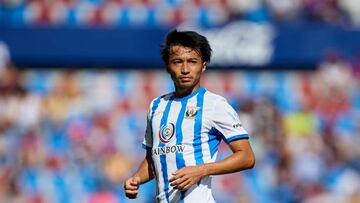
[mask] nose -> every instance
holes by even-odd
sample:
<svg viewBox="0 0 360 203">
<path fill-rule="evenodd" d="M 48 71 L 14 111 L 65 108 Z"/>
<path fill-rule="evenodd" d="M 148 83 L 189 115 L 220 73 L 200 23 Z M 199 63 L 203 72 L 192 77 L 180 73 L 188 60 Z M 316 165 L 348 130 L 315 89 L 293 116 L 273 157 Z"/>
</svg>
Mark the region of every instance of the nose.
<svg viewBox="0 0 360 203">
<path fill-rule="evenodd" d="M 188 64 L 186 62 L 182 65 L 181 69 L 181 73 L 184 74 L 188 74 L 189 72 Z"/>
</svg>

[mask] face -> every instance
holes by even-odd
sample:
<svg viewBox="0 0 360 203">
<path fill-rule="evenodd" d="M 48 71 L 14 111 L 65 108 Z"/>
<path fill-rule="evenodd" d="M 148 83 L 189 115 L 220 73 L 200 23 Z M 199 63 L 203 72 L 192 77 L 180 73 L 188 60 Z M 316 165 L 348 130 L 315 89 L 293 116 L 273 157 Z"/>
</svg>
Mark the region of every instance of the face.
<svg viewBox="0 0 360 203">
<path fill-rule="evenodd" d="M 206 70 L 206 63 L 202 61 L 201 56 L 199 52 L 191 48 L 179 45 L 175 45 L 171 47 L 169 57 L 169 62 L 167 68 L 167 70 L 170 74 L 177 90 L 190 90 L 192 91 L 197 89 L 200 85 L 199 83 L 202 72 Z"/>
</svg>

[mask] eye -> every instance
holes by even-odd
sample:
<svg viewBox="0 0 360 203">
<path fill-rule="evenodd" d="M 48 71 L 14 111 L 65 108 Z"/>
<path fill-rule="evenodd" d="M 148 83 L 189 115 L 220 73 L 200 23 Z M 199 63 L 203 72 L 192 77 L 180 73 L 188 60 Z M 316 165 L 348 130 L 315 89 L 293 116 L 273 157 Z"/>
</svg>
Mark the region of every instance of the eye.
<svg viewBox="0 0 360 203">
<path fill-rule="evenodd" d="M 183 62 L 180 60 L 173 60 L 172 63 L 175 64 L 179 64 Z"/>
</svg>

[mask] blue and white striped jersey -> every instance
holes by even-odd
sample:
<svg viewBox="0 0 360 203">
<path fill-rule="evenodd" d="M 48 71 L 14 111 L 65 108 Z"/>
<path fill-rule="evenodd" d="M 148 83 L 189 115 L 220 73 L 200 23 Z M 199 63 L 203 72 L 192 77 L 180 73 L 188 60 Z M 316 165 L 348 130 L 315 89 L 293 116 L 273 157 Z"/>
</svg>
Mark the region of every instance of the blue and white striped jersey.
<svg viewBox="0 0 360 203">
<path fill-rule="evenodd" d="M 151 102 L 148 117 L 148 123 L 143 144 L 143 147 L 152 151 L 152 156 L 157 184 L 157 202 L 168 202 L 203 203 L 215 202 L 211 192 L 211 176 L 203 178 L 184 193 L 171 187 L 169 181 L 173 172 L 186 166 L 192 166 L 207 163 L 215 162 L 220 141 L 223 140 L 227 143 L 239 139 L 248 138 L 248 134 L 244 129 L 235 110 L 230 106 L 224 98 L 209 91 L 202 86 L 193 93 L 183 98 L 174 98 L 174 92 L 157 98 Z"/>
</svg>

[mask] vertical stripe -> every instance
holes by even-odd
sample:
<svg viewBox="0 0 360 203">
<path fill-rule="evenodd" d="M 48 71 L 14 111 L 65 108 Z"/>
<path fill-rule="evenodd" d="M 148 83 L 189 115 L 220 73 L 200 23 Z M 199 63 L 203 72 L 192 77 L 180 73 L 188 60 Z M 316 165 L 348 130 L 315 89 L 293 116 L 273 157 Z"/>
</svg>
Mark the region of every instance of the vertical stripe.
<svg viewBox="0 0 360 203">
<path fill-rule="evenodd" d="M 185 101 L 181 101 L 181 110 L 180 110 L 176 124 L 176 145 L 182 145 L 183 138 L 182 129 L 182 125 L 185 114 L 186 107 L 187 103 L 187 100 L 183 100 Z M 183 157 L 183 154 L 177 151 L 176 154 L 176 163 L 177 169 L 181 169 L 181 168 L 185 167 L 185 161 Z M 180 202 L 182 203 L 184 201 L 185 193 L 186 192 L 181 191 L 180 194 L 181 194 L 180 198 Z"/>
<path fill-rule="evenodd" d="M 209 148 L 211 157 L 212 159 L 214 155 L 218 150 L 219 145 L 221 141 L 221 133 L 217 130 L 215 128 L 211 128 L 209 132 L 208 133 L 208 140 Z"/>
<path fill-rule="evenodd" d="M 180 194 L 181 194 L 180 197 L 180 203 L 184 203 L 185 195 L 186 191 L 181 191 Z"/>
<path fill-rule="evenodd" d="M 158 97 L 155 101 L 154 99 L 153 105 L 151 109 L 150 121 L 150 125 L 152 134 L 153 134 L 152 127 L 152 122 L 154 115 L 155 112 L 159 104 L 162 97 Z"/>
<path fill-rule="evenodd" d="M 176 124 L 176 145 L 182 145 L 183 138 L 182 129 L 182 124 L 185 114 L 186 107 L 187 103 L 187 100 L 183 101 L 181 101 L 181 110 L 180 110 Z M 180 169 L 184 167 L 185 166 L 185 162 L 183 156 L 183 154 L 177 151 L 176 154 L 176 163 L 177 169 Z"/>
<path fill-rule="evenodd" d="M 163 175 L 164 183 L 164 191 L 166 196 L 167 202 L 171 202 L 169 200 L 169 183 L 168 176 L 166 159 L 166 155 L 165 154 L 161 154 L 160 156 L 161 170 Z M 160 125 L 160 129 L 167 124 L 167 121 L 171 106 L 172 100 L 169 100 L 165 108 L 163 115 L 161 119 Z M 160 141 L 159 143 L 159 147 L 162 147 L 166 145 Z"/>
<path fill-rule="evenodd" d="M 202 144 L 201 138 L 202 118 L 203 109 L 204 95 L 206 90 L 204 89 L 198 93 L 197 98 L 197 105 L 198 111 L 195 117 L 194 130 L 194 139 L 193 143 L 194 151 L 194 155 L 196 163 L 196 165 L 199 165 L 204 163 L 203 158 L 202 148 L 201 144 Z"/>
</svg>

